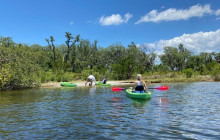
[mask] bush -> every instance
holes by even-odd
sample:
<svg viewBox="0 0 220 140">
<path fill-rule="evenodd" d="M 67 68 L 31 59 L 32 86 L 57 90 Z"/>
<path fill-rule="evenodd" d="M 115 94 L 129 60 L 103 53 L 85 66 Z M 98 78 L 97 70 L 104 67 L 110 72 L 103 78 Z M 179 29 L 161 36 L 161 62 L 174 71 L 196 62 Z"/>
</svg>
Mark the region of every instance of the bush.
<svg viewBox="0 0 220 140">
<path fill-rule="evenodd" d="M 53 81 L 55 80 L 54 72 L 53 74 L 52 70 L 50 70 L 46 72 L 44 71 L 41 72 L 41 82 L 43 83 Z"/>
<path fill-rule="evenodd" d="M 213 69 L 212 75 L 214 80 L 216 81 L 220 81 L 220 64 L 216 65 Z"/>
<path fill-rule="evenodd" d="M 73 73 L 71 74 L 73 78 L 73 80 L 80 80 L 81 78 L 81 73 Z"/>
<path fill-rule="evenodd" d="M 184 70 L 184 74 L 185 73 L 187 78 L 191 78 L 193 74 L 193 70 L 191 68 L 187 68 L 189 69 Z"/>
<path fill-rule="evenodd" d="M 1 71 L 0 74 L 0 89 L 4 89 L 6 84 L 7 84 L 11 77 L 10 70 L 10 69 L 9 65 L 5 64 L 7 65 L 2 65 Z"/>
<path fill-rule="evenodd" d="M 83 70 L 81 74 L 81 78 L 82 80 L 86 80 L 89 75 L 94 75 L 94 76 L 96 79 L 97 80 L 103 77 L 99 74 L 100 73 L 93 71 L 95 70 L 89 69 L 85 69 L 87 70 Z"/>
<path fill-rule="evenodd" d="M 126 79 L 126 74 L 129 72 L 126 71 L 126 67 L 122 66 L 124 65 L 118 64 L 112 64 L 112 67 L 111 78 L 117 80 L 121 80 Z"/>
<path fill-rule="evenodd" d="M 12 75 L 8 83 L 7 87 L 11 89 L 27 88 L 31 87 L 35 87 L 40 86 L 41 80 L 41 71 L 42 69 L 37 65 L 32 64 L 24 61 L 25 62 L 20 62 L 13 64 L 12 69 L 14 69 L 15 70 L 11 72 L 11 76 Z"/>
<path fill-rule="evenodd" d="M 73 79 L 73 74 L 72 74 L 69 72 L 58 72 L 60 73 L 56 73 L 55 76 L 55 81 L 60 82 L 66 82 L 74 80 Z"/>
</svg>

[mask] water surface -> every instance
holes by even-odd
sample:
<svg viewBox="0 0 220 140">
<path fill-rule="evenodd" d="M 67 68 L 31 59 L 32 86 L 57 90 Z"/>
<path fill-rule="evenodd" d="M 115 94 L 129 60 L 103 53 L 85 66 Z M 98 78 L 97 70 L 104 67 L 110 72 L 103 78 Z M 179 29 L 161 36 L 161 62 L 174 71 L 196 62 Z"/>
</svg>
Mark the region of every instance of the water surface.
<svg viewBox="0 0 220 140">
<path fill-rule="evenodd" d="M 220 139 L 220 82 L 200 82 L 197 83 L 163 84 L 170 87 L 168 91 L 150 90 L 152 93 L 152 98 L 148 100 L 136 100 L 126 97 L 125 92 L 112 92 L 110 87 L 87 87 L 65 88 L 49 88 L 33 89 L 10 91 L 0 91 L 0 104 L 1 108 L 0 115 L 0 138 L 3 139 L 121 139 L 208 139 Z M 162 86 L 162 84 L 161 84 L 149 85 L 149 87 L 155 87 Z"/>
</svg>

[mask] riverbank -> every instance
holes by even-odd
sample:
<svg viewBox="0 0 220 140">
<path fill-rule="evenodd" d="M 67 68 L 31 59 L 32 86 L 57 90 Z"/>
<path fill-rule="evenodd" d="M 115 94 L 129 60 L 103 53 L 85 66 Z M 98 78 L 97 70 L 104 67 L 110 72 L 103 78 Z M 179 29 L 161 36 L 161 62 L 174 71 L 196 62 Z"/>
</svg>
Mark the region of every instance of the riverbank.
<svg viewBox="0 0 220 140">
<path fill-rule="evenodd" d="M 210 82 L 214 81 L 211 76 L 206 75 L 208 76 L 198 76 L 190 78 L 178 77 L 173 78 L 161 77 L 154 76 L 150 77 L 144 77 L 145 82 L 149 85 L 149 84 L 158 83 L 174 83 L 195 82 Z M 135 79 L 134 79 L 132 79 L 130 80 L 111 81 L 106 82 L 112 85 L 111 86 L 129 85 L 131 85 Z M 61 87 L 60 84 L 60 82 L 47 82 L 49 83 L 44 83 L 40 86 L 43 87 Z M 72 83 L 76 83 L 78 87 L 86 86 L 85 85 L 85 81 L 78 80 L 80 81 L 69 81 Z"/>
<path fill-rule="evenodd" d="M 108 81 L 107 83 L 111 84 L 111 86 L 128 85 L 132 84 L 132 81 Z M 43 87 L 61 87 L 60 82 L 50 82 L 46 83 L 44 83 L 40 86 Z M 85 85 L 85 81 L 69 81 L 72 83 L 76 83 L 78 87 L 86 86 Z M 88 87 L 88 84 L 87 85 Z"/>
<path fill-rule="evenodd" d="M 194 77 L 188 78 L 181 76 L 170 78 L 172 77 L 162 77 L 154 76 L 146 78 L 145 79 L 146 82 L 151 83 L 178 83 L 183 82 L 181 83 L 188 82 L 212 82 L 215 80 L 211 77 L 213 76 L 207 75 L 203 76 L 199 75 L 200 76 L 196 76 Z"/>
</svg>

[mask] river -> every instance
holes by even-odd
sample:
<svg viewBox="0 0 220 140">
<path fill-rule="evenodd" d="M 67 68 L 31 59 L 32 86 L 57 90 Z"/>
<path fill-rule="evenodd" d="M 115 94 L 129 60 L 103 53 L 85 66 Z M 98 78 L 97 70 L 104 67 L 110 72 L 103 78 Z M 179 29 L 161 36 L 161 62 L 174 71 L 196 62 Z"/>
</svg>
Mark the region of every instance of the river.
<svg viewBox="0 0 220 140">
<path fill-rule="evenodd" d="M 195 83 L 159 84 L 149 85 L 149 87 L 156 87 L 165 85 L 169 85 L 169 90 L 163 91 L 151 89 L 152 95 L 151 99 L 142 101 L 140 100 L 134 100 L 125 96 L 125 91 L 116 92 L 112 92 L 110 87 L 87 87 L 65 88 L 45 88 L 7 91 L 0 91 L 0 104 L 1 108 L 0 115 L 0 139 L 119 139 L 166 139 L 220 139 L 220 82 L 197 82 Z M 123 87 L 128 88 L 128 86 Z"/>
</svg>

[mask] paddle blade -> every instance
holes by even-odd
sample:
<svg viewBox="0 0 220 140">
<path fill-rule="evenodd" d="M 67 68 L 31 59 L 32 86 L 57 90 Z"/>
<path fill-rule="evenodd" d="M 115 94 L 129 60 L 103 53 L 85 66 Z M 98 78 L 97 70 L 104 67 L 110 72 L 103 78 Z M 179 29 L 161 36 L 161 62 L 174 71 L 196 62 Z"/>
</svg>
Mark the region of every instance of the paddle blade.
<svg viewBox="0 0 220 140">
<path fill-rule="evenodd" d="M 155 88 L 155 89 L 160 90 L 168 90 L 169 87 L 167 86 L 163 86 L 159 87 Z"/>
<path fill-rule="evenodd" d="M 112 87 L 112 91 L 117 91 L 115 92 L 119 91 L 124 90 L 124 88 L 116 87 Z"/>
</svg>

